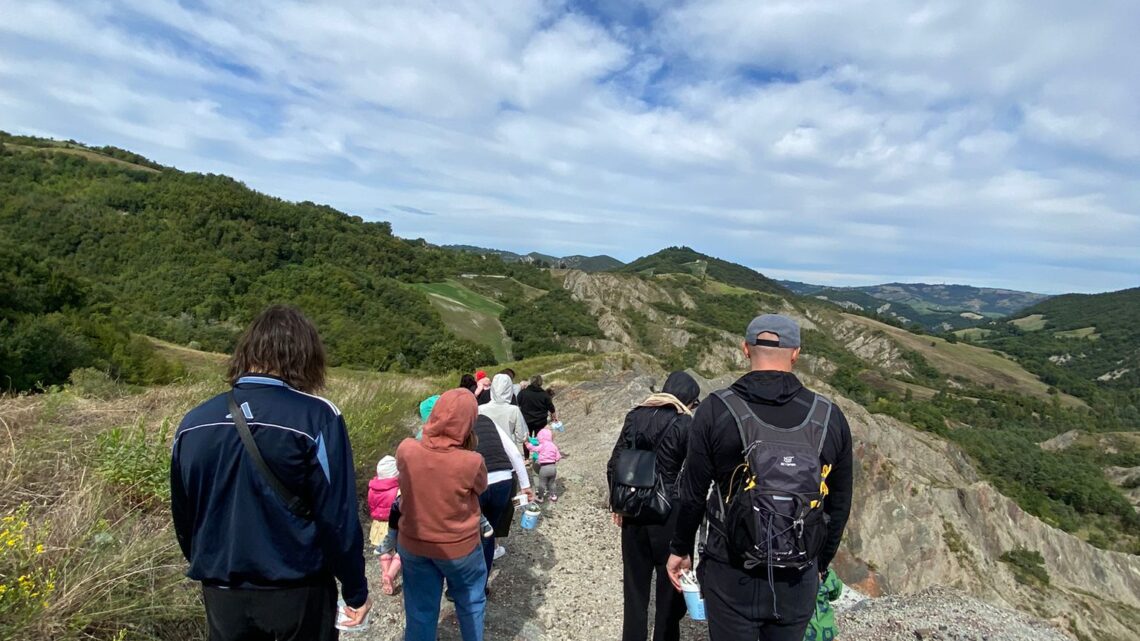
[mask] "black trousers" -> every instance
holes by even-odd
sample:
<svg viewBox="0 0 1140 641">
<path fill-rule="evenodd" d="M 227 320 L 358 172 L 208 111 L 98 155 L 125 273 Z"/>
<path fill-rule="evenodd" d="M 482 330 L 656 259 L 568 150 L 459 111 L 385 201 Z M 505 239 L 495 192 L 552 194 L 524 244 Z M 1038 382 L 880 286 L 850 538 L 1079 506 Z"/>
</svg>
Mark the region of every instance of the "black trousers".
<svg viewBox="0 0 1140 641">
<path fill-rule="evenodd" d="M 527 423 L 528 431 L 530 437 L 536 437 L 539 431 L 548 425 L 544 419 L 543 421 L 534 423 Z"/>
<path fill-rule="evenodd" d="M 656 570 L 656 605 L 653 641 L 678 641 L 680 637 L 680 621 L 685 616 L 686 608 L 683 596 L 673 586 L 666 571 L 666 564 L 669 554 L 669 540 L 675 525 L 676 512 L 666 525 L 623 525 L 622 533 L 624 613 L 622 641 L 647 641 L 647 636 L 650 589 L 653 584 L 652 575 Z"/>
<path fill-rule="evenodd" d="M 803 641 L 808 623 L 815 610 L 819 581 L 818 573 L 813 566 L 802 572 L 776 571 L 770 584 L 767 572 L 747 572 L 707 557 L 702 560 L 698 570 L 708 620 L 710 641 Z"/>
<path fill-rule="evenodd" d="M 337 641 L 340 633 L 335 629 L 337 593 L 335 582 L 330 578 L 327 583 L 315 586 L 275 589 L 232 589 L 204 586 L 203 593 L 209 631 L 208 641 Z"/>
</svg>

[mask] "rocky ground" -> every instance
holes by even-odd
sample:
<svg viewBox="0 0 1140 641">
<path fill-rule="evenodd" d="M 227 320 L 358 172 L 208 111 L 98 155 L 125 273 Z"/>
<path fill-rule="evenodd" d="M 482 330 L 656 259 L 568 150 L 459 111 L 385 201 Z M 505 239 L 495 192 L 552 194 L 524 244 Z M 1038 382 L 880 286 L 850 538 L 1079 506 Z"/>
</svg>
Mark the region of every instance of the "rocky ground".
<svg viewBox="0 0 1140 641">
<path fill-rule="evenodd" d="M 863 641 L 1025 641 L 1065 641 L 1069 638 L 1047 623 L 1017 612 L 995 607 L 948 588 L 932 588 L 916 594 L 865 600 L 850 607 L 838 615 L 837 622 L 842 637 Z"/>
<path fill-rule="evenodd" d="M 567 430 L 555 437 L 566 458 L 559 464 L 560 500 L 555 504 L 545 504 L 538 528 L 527 532 L 517 526 L 503 542 L 509 553 L 495 563 L 486 617 L 486 638 L 492 641 L 579 641 L 621 638 L 622 588 L 619 530 L 611 522 L 606 508 L 605 467 L 626 410 L 649 393 L 649 386 L 661 380 L 638 372 L 606 373 L 607 380 L 562 387 L 557 402 Z M 939 589 L 913 596 L 860 601 L 855 593 L 842 603 L 841 636 L 852 639 L 881 640 L 909 639 L 978 640 L 1066 639 L 1043 624 L 1031 622 L 1025 615 L 995 608 L 950 590 Z M 342 640 L 392 641 L 402 639 L 403 617 L 401 596 L 387 597 L 379 593 L 379 562 L 369 558 L 369 579 L 374 588 L 374 609 L 369 631 L 343 634 Z M 453 608 L 445 601 L 441 613 L 439 639 L 447 641 L 460 639 Z M 682 635 L 684 641 L 708 638 L 705 624 L 685 619 Z"/>
</svg>

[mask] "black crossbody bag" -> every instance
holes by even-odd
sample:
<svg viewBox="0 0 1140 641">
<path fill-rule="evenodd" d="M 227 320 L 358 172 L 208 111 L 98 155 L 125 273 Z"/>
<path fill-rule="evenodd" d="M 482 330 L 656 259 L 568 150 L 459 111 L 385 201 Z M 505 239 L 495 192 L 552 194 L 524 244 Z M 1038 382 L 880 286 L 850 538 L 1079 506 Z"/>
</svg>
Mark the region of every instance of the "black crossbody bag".
<svg viewBox="0 0 1140 641">
<path fill-rule="evenodd" d="M 288 489 L 267 465 L 253 437 L 243 412 L 237 403 L 232 389 L 228 395 L 228 405 L 236 428 L 247 453 L 264 480 L 269 484 L 291 513 L 300 518 L 310 521 L 313 517 L 311 508 L 305 501 Z"/>
</svg>

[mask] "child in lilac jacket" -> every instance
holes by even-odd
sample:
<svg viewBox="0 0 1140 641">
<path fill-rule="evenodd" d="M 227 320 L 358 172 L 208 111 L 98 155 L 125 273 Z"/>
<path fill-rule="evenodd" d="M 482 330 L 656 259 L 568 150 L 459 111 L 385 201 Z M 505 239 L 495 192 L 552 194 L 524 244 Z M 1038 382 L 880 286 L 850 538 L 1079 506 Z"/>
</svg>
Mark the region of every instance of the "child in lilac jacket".
<svg viewBox="0 0 1140 641">
<path fill-rule="evenodd" d="M 537 479 L 535 483 L 536 489 L 536 501 L 540 503 L 548 496 L 551 502 L 556 502 L 558 497 L 555 491 L 555 483 L 557 475 L 556 463 L 562 458 L 561 452 L 553 441 L 553 434 L 547 426 L 538 432 L 537 438 L 533 437 L 527 440 L 526 446 L 535 459 L 536 473 Z"/>
</svg>

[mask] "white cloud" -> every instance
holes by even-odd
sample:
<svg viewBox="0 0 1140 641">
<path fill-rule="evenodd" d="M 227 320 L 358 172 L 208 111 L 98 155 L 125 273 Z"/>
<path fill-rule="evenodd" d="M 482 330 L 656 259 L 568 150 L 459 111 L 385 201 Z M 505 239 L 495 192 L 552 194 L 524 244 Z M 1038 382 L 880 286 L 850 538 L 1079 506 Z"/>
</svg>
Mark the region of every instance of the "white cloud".
<svg viewBox="0 0 1140 641">
<path fill-rule="evenodd" d="M 951 3 L 707 0 L 644 9 L 595 16 L 551 0 L 493 2 L 209 2 L 191 6 L 171 0 L 31 4 L 0 0 L 0 128 L 127 147 L 184 169 L 224 171 L 264 191 L 287 198 L 323 201 L 360 215 L 391 217 L 398 234 L 551 253 L 609 252 L 627 260 L 668 245 L 685 244 L 777 274 L 796 273 L 840 283 L 944 277 L 981 284 L 1055 291 L 1060 287 L 1089 291 L 1135 286 L 1140 267 L 1140 70 L 1140 46 L 1131 31 L 1140 21 L 1140 6 L 1124 0 L 1091 8 L 1058 1 L 1033 4 Z M 418 216 L 396 205 L 436 212 Z"/>
</svg>

